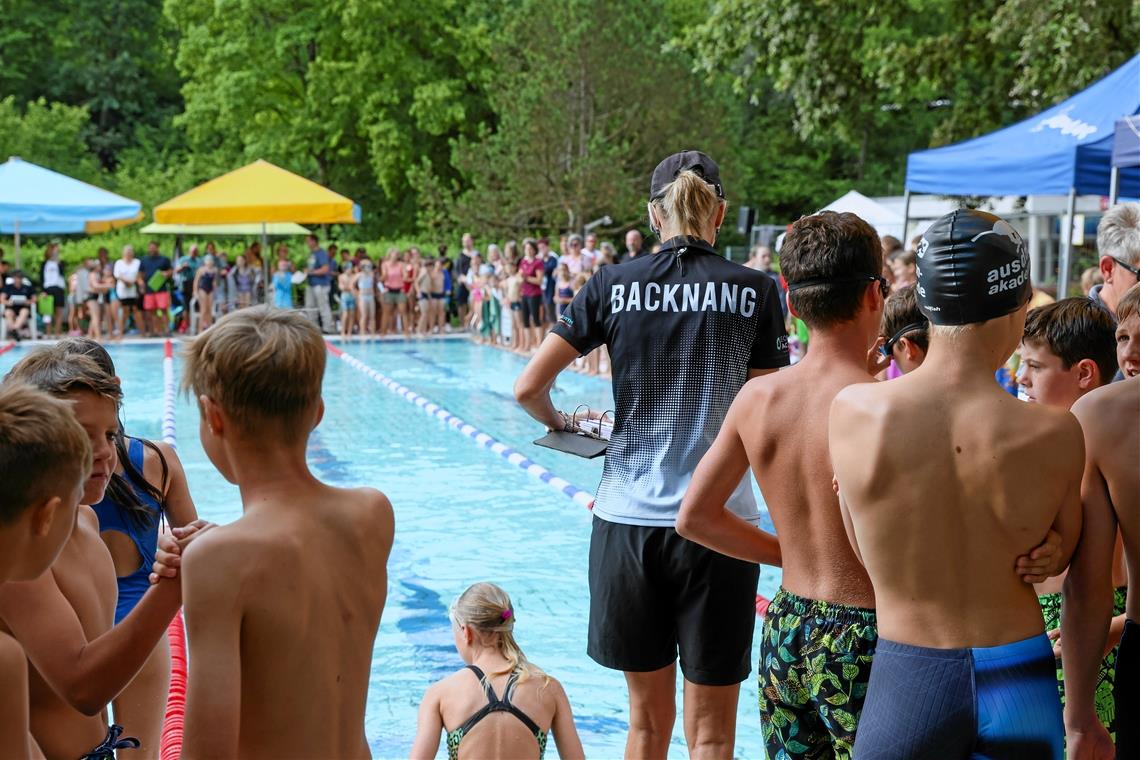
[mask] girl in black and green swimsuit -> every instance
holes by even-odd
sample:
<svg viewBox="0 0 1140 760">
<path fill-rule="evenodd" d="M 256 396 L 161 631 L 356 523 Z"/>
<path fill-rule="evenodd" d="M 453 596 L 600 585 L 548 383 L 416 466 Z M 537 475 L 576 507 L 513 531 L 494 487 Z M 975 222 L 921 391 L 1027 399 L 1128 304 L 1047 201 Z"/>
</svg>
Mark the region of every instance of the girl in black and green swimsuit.
<svg viewBox="0 0 1140 760">
<path fill-rule="evenodd" d="M 561 760 L 584 758 L 582 746 L 574 725 L 569 702 L 560 683 L 529 662 L 513 637 L 515 610 L 506 592 L 491 583 L 477 583 L 466 590 L 450 608 L 456 647 L 466 667 L 429 687 L 420 705 L 416 740 L 410 753 L 411 760 L 430 760 L 436 756 L 442 731 L 446 731 L 449 758 L 484 757 L 543 758 L 549 733 L 553 733 Z"/>
</svg>

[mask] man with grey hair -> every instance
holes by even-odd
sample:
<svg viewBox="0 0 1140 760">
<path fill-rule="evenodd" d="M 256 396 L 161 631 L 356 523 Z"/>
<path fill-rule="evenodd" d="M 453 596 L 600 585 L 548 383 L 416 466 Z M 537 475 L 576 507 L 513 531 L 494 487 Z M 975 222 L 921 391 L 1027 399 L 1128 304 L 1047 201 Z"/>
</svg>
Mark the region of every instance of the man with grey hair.
<svg viewBox="0 0 1140 760">
<path fill-rule="evenodd" d="M 1140 203 L 1131 202 L 1118 204 L 1110 209 L 1102 218 L 1098 226 L 1097 243 L 1099 258 L 1098 267 L 1104 282 L 1093 287 L 1088 296 L 1103 305 L 1115 315 L 1117 306 L 1124 294 L 1140 280 Z"/>
<path fill-rule="evenodd" d="M 641 231 L 635 228 L 627 231 L 625 239 L 626 250 L 621 259 L 623 261 L 634 258 L 642 254 L 643 237 Z"/>
</svg>

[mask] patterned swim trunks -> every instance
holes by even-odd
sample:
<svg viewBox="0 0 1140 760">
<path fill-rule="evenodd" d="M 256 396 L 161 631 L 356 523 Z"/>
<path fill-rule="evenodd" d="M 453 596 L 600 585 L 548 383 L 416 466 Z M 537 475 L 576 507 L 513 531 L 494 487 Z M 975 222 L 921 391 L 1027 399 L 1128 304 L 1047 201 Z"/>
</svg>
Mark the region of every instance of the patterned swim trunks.
<svg viewBox="0 0 1140 760">
<path fill-rule="evenodd" d="M 856 728 L 866 694 L 877 638 L 876 611 L 798 597 L 781 588 L 770 605 L 764 622 L 759 665 L 759 695 L 761 726 L 768 757 L 774 760 L 795 760 L 799 758 L 851 758 Z"/>
<path fill-rule="evenodd" d="M 1103 659 L 1099 673 L 1094 697 L 1096 711 L 1099 718 L 1115 741 L 1116 727 L 1116 715 L 1114 693 L 1114 688 L 1117 654 L 1117 648 L 1113 648 Z M 1057 592 L 1038 596 L 1047 630 L 1059 629 L 1061 622 L 1062 595 Z M 1121 586 L 1114 590 L 1113 616 L 1124 615 L 1127 596 L 1127 586 Z M 1065 701 L 1064 680 L 1061 659 L 1056 659 L 1056 673 L 1062 705 Z"/>
</svg>

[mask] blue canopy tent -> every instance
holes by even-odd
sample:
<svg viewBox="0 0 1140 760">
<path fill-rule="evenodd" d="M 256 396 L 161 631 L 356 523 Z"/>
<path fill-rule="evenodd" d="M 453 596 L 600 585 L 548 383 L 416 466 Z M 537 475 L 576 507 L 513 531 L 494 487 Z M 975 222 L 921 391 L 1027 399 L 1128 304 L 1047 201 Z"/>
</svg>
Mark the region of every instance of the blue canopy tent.
<svg viewBox="0 0 1140 760">
<path fill-rule="evenodd" d="M 1140 54 L 1076 95 L 1026 120 L 986 135 L 944 147 L 912 153 L 908 156 L 905 189 L 904 218 L 908 217 L 910 192 L 922 192 L 946 195 L 998 196 L 1003 195 L 1068 195 L 1069 232 L 1064 236 L 1057 292 L 1066 293 L 1071 245 L 1071 223 L 1077 194 L 1109 195 L 1115 122 L 1122 117 L 1140 113 Z M 1127 196 L 1140 196 L 1140 168 L 1127 167 L 1118 172 L 1120 193 Z"/>
<path fill-rule="evenodd" d="M 52 233 L 67 234 L 99 231 L 135 222 L 142 218 L 140 203 L 131 200 L 17 158 L 11 158 L 0 166 L 0 233 L 13 235 L 15 239 L 16 267 L 20 266 L 20 234 Z"/>
<path fill-rule="evenodd" d="M 1140 116 L 1129 116 L 1116 121 L 1112 155 L 1112 171 L 1109 196 L 1111 206 L 1116 203 L 1119 193 L 1120 169 L 1127 168 L 1140 167 Z"/>
</svg>

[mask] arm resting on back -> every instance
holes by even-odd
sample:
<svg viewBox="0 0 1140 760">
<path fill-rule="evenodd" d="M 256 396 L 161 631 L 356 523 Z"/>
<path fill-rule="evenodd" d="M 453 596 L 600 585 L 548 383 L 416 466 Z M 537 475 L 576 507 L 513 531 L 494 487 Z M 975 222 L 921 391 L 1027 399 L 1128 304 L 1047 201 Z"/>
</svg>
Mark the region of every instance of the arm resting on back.
<svg viewBox="0 0 1140 760">
<path fill-rule="evenodd" d="M 1089 462 L 1086 469 L 1082 491 L 1084 506 L 1083 531 L 1063 586 L 1062 645 L 1066 693 L 1065 722 L 1078 726 L 1097 719 L 1094 703 L 1094 694 L 1113 607 L 1112 571 L 1112 556 L 1116 530 L 1116 520 L 1104 482 L 1095 463 Z"/>
<path fill-rule="evenodd" d="M 50 571 L 34 581 L 3 584 L 0 588 L 0 615 L 23 646 L 30 661 L 56 693 L 77 710 L 89 715 L 96 715 L 131 682 L 165 632 L 181 603 L 181 594 L 178 582 L 164 580 L 149 589 L 132 612 L 118 625 L 90 642 L 73 608 L 60 589 Z"/>
<path fill-rule="evenodd" d="M 781 564 L 780 546 L 777 537 L 750 524 L 726 508 L 726 502 L 749 471 L 749 459 L 739 432 L 740 417 L 744 414 L 743 406 L 747 401 L 739 395 L 729 411 L 716 439 L 699 464 L 686 491 L 676 525 L 677 532 L 682 536 L 726 555 L 747 561 L 777 566 Z"/>
<path fill-rule="evenodd" d="M 1083 482 L 1082 463 L 1086 461 L 1086 450 L 1080 425 L 1072 415 L 1066 415 L 1067 429 L 1065 433 L 1069 440 L 1063 441 L 1061 450 L 1070 453 L 1072 457 L 1066 457 L 1063 466 L 1071 469 L 1067 482 L 1071 484 L 1066 494 L 1052 526 L 1052 530 L 1059 534 L 1061 539 L 1058 562 L 1061 567 L 1068 567 L 1082 533 L 1082 500 L 1086 486 Z M 1111 560 L 1112 554 L 1112 543 L 1108 555 Z"/>
</svg>

